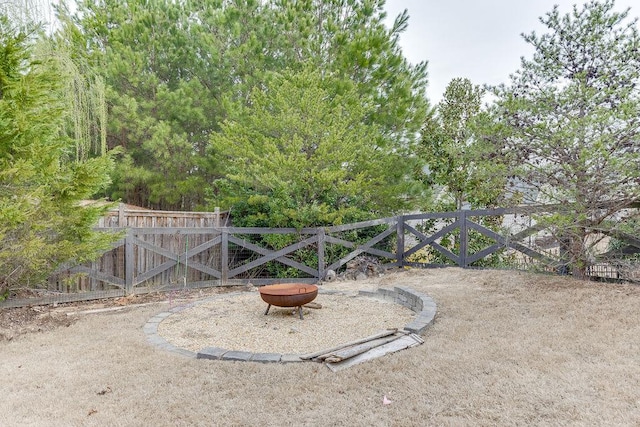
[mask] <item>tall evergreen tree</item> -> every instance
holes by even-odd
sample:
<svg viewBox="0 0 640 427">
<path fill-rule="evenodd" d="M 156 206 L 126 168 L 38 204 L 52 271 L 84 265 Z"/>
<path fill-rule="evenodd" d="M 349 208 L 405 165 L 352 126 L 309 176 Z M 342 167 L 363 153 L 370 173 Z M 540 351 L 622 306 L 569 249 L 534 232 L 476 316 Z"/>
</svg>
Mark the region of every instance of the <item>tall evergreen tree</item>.
<svg viewBox="0 0 640 427">
<path fill-rule="evenodd" d="M 273 12 L 278 23 L 282 41 L 279 47 L 288 64 L 298 63 L 297 70 L 309 63 L 326 73 L 354 83 L 362 103 L 368 105 L 367 122 L 379 127 L 388 145 L 399 149 L 401 143 L 411 144 L 415 142 L 427 108 L 427 101 L 424 93 L 427 82 L 426 61 L 413 66 L 404 58 L 398 39 L 408 26 L 409 15 L 406 10 L 395 19 L 390 29 L 385 24 L 384 0 L 304 0 L 273 0 Z"/>
<path fill-rule="evenodd" d="M 78 3 L 78 14 L 72 21 L 80 27 L 86 38 L 77 42 L 89 45 L 89 59 L 105 78 L 109 120 L 107 143 L 109 150 L 119 146 L 122 151 L 108 196 L 146 207 L 166 209 L 194 209 L 202 206 L 206 164 L 203 154 L 210 133 L 217 125 L 221 99 L 215 78 L 206 78 L 211 58 L 215 53 L 215 42 L 203 47 L 202 32 L 198 32 L 198 20 L 190 2 L 151 2 L 135 0 L 125 2 L 109 0 L 98 2 L 88 0 Z"/>
<path fill-rule="evenodd" d="M 399 154 L 381 149 L 379 142 L 384 138 L 378 127 L 363 123 L 368 110 L 361 103 L 355 87 L 336 89 L 338 82 L 330 78 L 322 78 L 318 71 L 304 71 L 272 75 L 264 89 L 253 90 L 250 105 L 239 120 L 226 122 L 221 132 L 212 137 L 212 155 L 221 159 L 225 167 L 224 177 L 217 181 L 218 196 L 215 201 L 233 209 L 237 224 L 250 226 L 293 227 L 319 226 L 357 221 L 401 211 L 407 204 L 406 196 L 412 192 L 411 185 L 404 173 L 406 160 Z"/>
<path fill-rule="evenodd" d="M 504 193 L 505 173 L 504 166 L 496 161 L 497 155 L 492 144 L 484 139 L 484 135 L 491 131 L 486 127 L 490 120 L 487 113 L 482 107 L 483 89 L 464 77 L 451 80 L 445 91 L 442 101 L 428 115 L 422 130 L 422 138 L 419 153 L 428 168 L 426 183 L 443 189 L 441 208 L 448 209 L 461 209 L 467 204 L 476 208 L 496 206 Z"/>
<path fill-rule="evenodd" d="M 503 200 L 506 177 L 506 169 L 503 162 L 498 161 L 499 157 L 494 145 L 484 135 L 494 133 L 492 119 L 482 105 L 484 90 L 465 78 L 454 78 L 447 87 L 442 100 L 428 115 L 422 130 L 421 144 L 418 152 L 428 169 L 423 179 L 425 183 L 436 188 L 437 196 L 434 205 L 437 210 L 443 211 L 497 207 Z M 479 233 L 470 230 L 468 237 L 468 248 L 473 252 L 483 249 L 494 242 Z M 456 253 L 460 247 L 460 240 L 456 232 L 444 237 L 440 243 Z M 477 217 L 473 220 L 486 227 L 498 231 L 501 221 L 500 217 Z M 449 259 L 436 250 L 429 250 L 430 261 L 437 263 L 452 263 Z M 494 254 L 491 258 L 480 260 L 474 265 L 491 266 L 501 261 L 500 254 Z M 441 225 L 432 220 L 425 223 L 430 232 L 435 232 Z"/>
<path fill-rule="evenodd" d="M 75 156 L 77 142 L 65 135 L 64 130 L 68 112 L 64 94 L 64 82 L 68 76 L 54 57 L 35 57 L 32 50 L 37 33 L 16 29 L 6 16 L 0 16 L 0 263 L 0 295 L 5 296 L 11 287 L 38 284 L 62 263 L 72 261 L 80 262 L 89 259 L 108 246 L 110 239 L 108 235 L 93 233 L 91 228 L 104 209 L 96 206 L 81 206 L 80 201 L 89 197 L 108 183 L 108 174 L 112 164 L 110 158 L 105 156 L 78 162 Z"/>
<path fill-rule="evenodd" d="M 512 159 L 520 179 L 539 190 L 539 200 L 558 204 L 562 207 L 559 213 L 549 218 L 538 218 L 550 225 L 563 245 L 567 260 L 576 276 L 582 277 L 594 259 L 594 248 L 603 232 L 607 233 L 628 221 L 635 211 L 625 210 L 640 200 L 640 39 L 636 20 L 628 20 L 629 11 L 615 12 L 613 0 L 591 1 L 580 8 L 574 5 L 573 11 L 562 16 L 557 6 L 540 20 L 549 30 L 541 35 L 531 33 L 523 38 L 536 49 L 532 59 L 523 59 L 520 70 L 512 76 L 511 85 L 493 88 L 498 97 L 497 106 L 502 122 L 510 133 L 503 143 L 503 152 Z"/>
</svg>

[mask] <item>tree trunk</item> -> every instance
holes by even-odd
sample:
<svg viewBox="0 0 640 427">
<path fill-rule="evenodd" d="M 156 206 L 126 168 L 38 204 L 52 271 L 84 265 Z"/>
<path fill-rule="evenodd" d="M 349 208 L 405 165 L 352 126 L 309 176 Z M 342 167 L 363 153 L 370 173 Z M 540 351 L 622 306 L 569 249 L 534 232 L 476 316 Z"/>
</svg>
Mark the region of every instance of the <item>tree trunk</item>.
<svg viewBox="0 0 640 427">
<path fill-rule="evenodd" d="M 584 228 L 580 227 L 576 234 L 572 235 L 570 239 L 570 246 L 569 251 L 571 259 L 571 272 L 574 277 L 581 280 L 588 280 L 587 271 L 589 263 L 588 256 L 584 243 L 586 238 L 586 232 Z"/>
</svg>

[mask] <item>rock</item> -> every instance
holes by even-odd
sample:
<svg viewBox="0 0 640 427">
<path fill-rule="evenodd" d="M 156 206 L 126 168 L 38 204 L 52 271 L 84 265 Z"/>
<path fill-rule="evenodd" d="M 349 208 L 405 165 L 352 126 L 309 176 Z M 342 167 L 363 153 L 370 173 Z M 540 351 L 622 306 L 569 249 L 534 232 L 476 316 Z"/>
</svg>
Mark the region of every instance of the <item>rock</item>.
<svg viewBox="0 0 640 427">
<path fill-rule="evenodd" d="M 348 280 L 363 280 L 369 277 L 378 277 L 382 276 L 385 270 L 380 264 L 380 260 L 378 258 L 371 256 L 359 256 L 350 261 L 346 265 L 346 269 L 340 276 L 341 279 Z"/>
<path fill-rule="evenodd" d="M 327 270 L 326 274 L 325 275 L 325 281 L 330 282 L 334 281 L 336 278 L 336 272 L 333 270 Z"/>
</svg>

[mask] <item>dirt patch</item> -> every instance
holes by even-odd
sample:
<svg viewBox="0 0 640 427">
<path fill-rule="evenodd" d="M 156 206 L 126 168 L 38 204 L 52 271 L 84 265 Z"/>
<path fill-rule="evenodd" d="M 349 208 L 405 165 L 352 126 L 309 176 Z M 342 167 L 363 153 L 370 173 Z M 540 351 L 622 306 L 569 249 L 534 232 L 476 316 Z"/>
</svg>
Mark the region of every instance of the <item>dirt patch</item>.
<svg viewBox="0 0 640 427">
<path fill-rule="evenodd" d="M 178 304 L 209 296 L 246 290 L 246 286 L 235 286 L 237 287 L 210 288 L 195 290 L 188 289 L 175 291 L 146 293 L 118 298 L 101 299 L 92 301 L 57 304 L 45 306 L 33 306 L 17 308 L 0 308 L 0 342 L 8 341 L 25 334 L 46 332 L 61 327 L 67 327 L 77 321 L 79 314 L 105 311 L 109 309 L 130 308 L 146 304 L 157 303 Z"/>
<path fill-rule="evenodd" d="M 48 307 L 43 307 L 38 306 L 34 307 L 14 308 L 0 310 L 0 341 L 11 340 L 18 336 L 29 333 L 48 331 L 60 327 L 68 327 L 78 319 L 74 316 L 69 316 L 65 313 Z"/>
<path fill-rule="evenodd" d="M 366 280 L 325 284 L 330 289 L 372 289 L 402 285 L 431 296 L 439 306 L 435 323 L 424 333 L 425 344 L 335 373 L 318 363 L 272 364 L 203 360 L 184 357 L 149 344 L 142 329 L 148 320 L 177 302 L 173 300 L 133 304 L 109 311 L 93 312 L 75 309 L 78 317 L 72 325 L 17 336 L 0 344 L 0 411 L 0 425 L 77 426 L 193 425 L 282 426 L 348 425 L 353 426 L 502 425 L 637 425 L 640 415 L 640 325 L 638 318 L 640 286 L 597 284 L 550 276 L 501 271 L 482 271 L 454 269 L 409 270 Z"/>
</svg>

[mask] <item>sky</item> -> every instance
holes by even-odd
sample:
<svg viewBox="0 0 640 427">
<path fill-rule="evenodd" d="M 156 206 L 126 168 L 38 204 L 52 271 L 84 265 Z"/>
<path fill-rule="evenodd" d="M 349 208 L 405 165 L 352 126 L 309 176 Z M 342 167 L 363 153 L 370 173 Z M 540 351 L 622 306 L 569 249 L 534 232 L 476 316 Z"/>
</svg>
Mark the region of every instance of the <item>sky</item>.
<svg viewBox="0 0 640 427">
<path fill-rule="evenodd" d="M 521 57 L 530 58 L 534 50 L 522 39 L 521 34 L 535 32 L 540 34 L 546 32 L 546 28 L 539 21 L 539 17 L 552 10 L 556 3 L 562 15 L 571 11 L 574 4 L 582 5 L 588 2 L 581 0 L 388 0 L 385 7 L 390 24 L 406 8 L 410 16 L 408 28 L 400 37 L 400 44 L 406 58 L 413 64 L 428 60 L 429 85 L 427 89 L 427 95 L 432 104 L 439 102 L 449 82 L 455 77 L 469 78 L 474 85 L 509 83 L 509 75 L 519 69 Z M 630 6 L 630 18 L 640 16 L 640 2 L 636 0 L 616 0 L 614 9 L 621 12 Z"/>
</svg>

